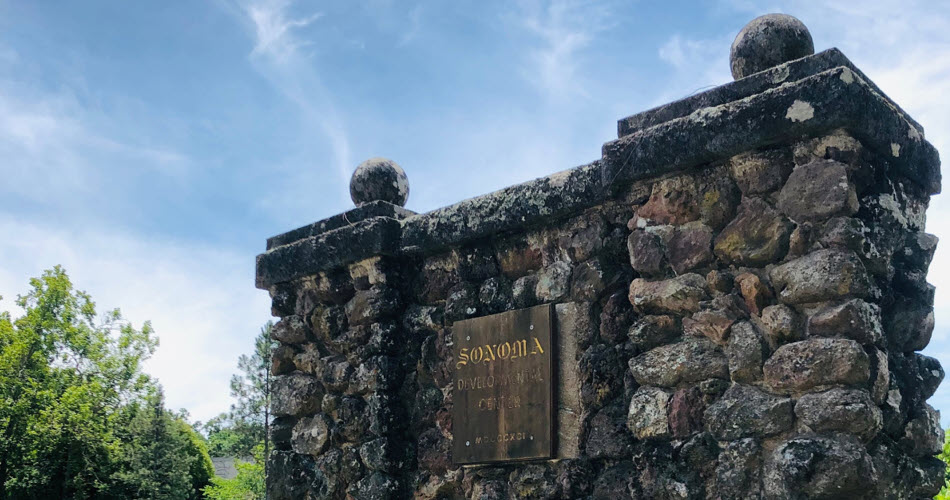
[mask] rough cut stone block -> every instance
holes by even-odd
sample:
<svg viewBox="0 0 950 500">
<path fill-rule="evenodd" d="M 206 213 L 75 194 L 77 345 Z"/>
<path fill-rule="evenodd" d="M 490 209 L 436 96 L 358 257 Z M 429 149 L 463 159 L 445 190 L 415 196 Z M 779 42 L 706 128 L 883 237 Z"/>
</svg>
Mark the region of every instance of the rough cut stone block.
<svg viewBox="0 0 950 500">
<path fill-rule="evenodd" d="M 330 426 L 328 421 L 322 413 L 312 417 L 301 418 L 295 425 L 293 429 L 291 441 L 294 452 L 307 455 L 316 456 L 323 452 L 327 445 L 330 437 Z"/>
<path fill-rule="evenodd" d="M 771 291 L 757 274 L 746 272 L 735 277 L 735 283 L 738 288 L 748 310 L 751 314 L 757 316 L 761 314 L 761 310 L 769 303 L 773 296 Z"/>
<path fill-rule="evenodd" d="M 745 198 L 739 207 L 736 218 L 726 226 L 715 239 L 714 246 L 715 255 L 725 262 L 742 266 L 762 266 L 779 260 L 788 250 L 789 236 L 792 230 L 792 224 L 767 203 L 757 198 Z"/>
<path fill-rule="evenodd" d="M 668 343 L 679 336 L 679 330 L 673 317 L 665 315 L 658 315 L 656 316 L 644 316 L 635 321 L 629 330 L 628 337 L 635 347 L 645 351 L 657 346 Z"/>
<path fill-rule="evenodd" d="M 780 346 L 764 365 L 765 383 L 774 391 L 787 393 L 807 391 L 817 387 L 839 384 L 844 385 L 854 385 L 867 384 L 869 377 L 869 359 L 859 344 L 853 340 L 839 339 L 814 338 Z"/>
<path fill-rule="evenodd" d="M 658 347 L 630 360 L 629 365 L 632 374 L 639 384 L 664 387 L 674 387 L 681 384 L 698 382 L 711 378 L 728 379 L 728 364 L 725 354 L 711 342 L 705 339 L 690 338 L 678 343 Z"/>
<path fill-rule="evenodd" d="M 834 249 L 827 249 L 814 252 L 774 268 L 770 273 L 771 282 L 783 302 L 793 304 L 817 302 L 847 297 L 865 297 L 869 290 L 869 282 L 864 265 L 853 253 Z"/>
<path fill-rule="evenodd" d="M 880 430 L 882 426 L 882 416 L 881 411 L 871 399 L 867 391 L 852 389 L 835 388 L 824 392 L 803 395 L 795 405 L 795 414 L 801 423 L 813 431 L 820 433 L 825 432 L 844 432 L 856 435 L 866 441 L 872 439 Z"/>
<path fill-rule="evenodd" d="M 812 498 L 874 498 L 874 492 L 868 489 L 877 479 L 876 470 L 863 444 L 854 437 L 840 435 L 835 437 L 820 436 L 796 438 L 780 444 L 772 453 L 765 467 L 764 488 L 765 497 L 771 499 Z"/>
<path fill-rule="evenodd" d="M 755 151 L 741 154 L 731 158 L 729 164 L 732 175 L 743 194 L 749 195 L 763 194 L 772 191 L 781 187 L 794 167 L 793 159 L 790 151 L 786 148 Z"/>
<path fill-rule="evenodd" d="M 655 387 L 641 387 L 634 395 L 631 401 L 628 413 L 627 424 L 637 439 L 645 439 L 664 438 L 670 435 L 669 423 L 667 414 L 671 393 Z"/>
<path fill-rule="evenodd" d="M 808 332 L 810 336 L 832 337 L 839 336 L 853 339 L 863 344 L 877 344 L 882 338 L 881 314 L 879 306 L 858 299 L 853 299 L 842 304 L 831 306 L 820 311 L 809 318 L 808 325 Z"/>
<path fill-rule="evenodd" d="M 319 410 L 323 392 L 322 388 L 315 377 L 295 373 L 274 377 L 273 383 L 273 393 L 271 403 L 272 412 L 277 416 L 289 415 L 294 416 L 301 416 L 314 413 Z"/>
<path fill-rule="evenodd" d="M 903 434 L 899 442 L 900 446 L 911 455 L 918 456 L 934 455 L 941 452 L 944 439 L 944 432 L 940 424 L 940 413 L 928 404 L 918 410 L 918 415 L 913 418 L 905 425 Z"/>
<path fill-rule="evenodd" d="M 730 442 L 722 451 L 718 458 L 718 464 L 716 468 L 716 483 L 719 495 L 722 500 L 744 500 L 759 498 L 761 486 L 761 468 L 762 464 L 761 447 L 755 438 L 746 438 Z"/>
<path fill-rule="evenodd" d="M 804 328 L 801 319 L 793 309 L 786 305 L 780 304 L 766 307 L 762 310 L 761 319 L 759 322 L 762 326 L 762 330 L 773 349 L 786 343 L 804 339 Z"/>
<path fill-rule="evenodd" d="M 627 245 L 631 265 L 633 269 L 642 275 L 647 276 L 656 276 L 662 274 L 667 269 L 665 261 L 665 255 L 662 241 L 659 235 L 643 230 L 635 230 L 628 236 Z"/>
<path fill-rule="evenodd" d="M 761 379 L 763 362 L 768 354 L 768 348 L 763 337 L 749 321 L 743 321 L 733 326 L 726 350 L 731 379 L 736 382 L 749 383 Z"/>
<path fill-rule="evenodd" d="M 681 224 L 699 219 L 700 213 L 696 194 L 697 188 L 696 183 L 692 176 L 684 175 L 659 181 L 654 185 L 650 198 L 647 202 L 637 210 L 637 217 L 659 224 Z"/>
<path fill-rule="evenodd" d="M 684 314 L 698 311 L 700 307 L 700 302 L 709 298 L 705 279 L 697 274 L 690 273 L 666 280 L 652 282 L 639 278 L 634 280 L 630 285 L 629 298 L 631 303 L 636 311 L 642 314 Z"/>
<path fill-rule="evenodd" d="M 277 322 L 271 330 L 271 335 L 274 339 L 287 344 L 301 344 L 309 341 L 308 329 L 305 323 L 301 317 L 296 315 L 292 315 L 284 318 Z"/>
<path fill-rule="evenodd" d="M 707 409 L 705 416 L 706 428 L 720 440 L 732 440 L 748 437 L 763 437 L 778 434 L 791 428 L 794 418 L 793 412 L 794 402 L 789 398 L 774 396 L 753 387 L 734 383 L 721 398 Z"/>
<path fill-rule="evenodd" d="M 849 181 L 846 165 L 832 160 L 819 160 L 795 168 L 792 172 L 779 195 L 778 202 L 779 209 L 794 221 L 818 220 L 838 215 L 852 215 L 858 211 L 858 201 L 854 185 Z"/>
</svg>

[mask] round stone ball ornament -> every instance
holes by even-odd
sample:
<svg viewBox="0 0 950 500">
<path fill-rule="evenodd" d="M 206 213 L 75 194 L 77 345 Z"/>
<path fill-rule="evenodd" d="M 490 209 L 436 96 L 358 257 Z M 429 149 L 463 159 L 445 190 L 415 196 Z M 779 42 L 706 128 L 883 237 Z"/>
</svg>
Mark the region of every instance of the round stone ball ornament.
<svg viewBox="0 0 950 500">
<path fill-rule="evenodd" d="M 409 193 L 408 179 L 402 168 L 392 160 L 381 158 L 371 158 L 361 163 L 353 173 L 350 183 L 350 192 L 352 200 L 357 206 L 376 201 L 384 201 L 400 206 L 405 206 Z"/>
<path fill-rule="evenodd" d="M 754 19 L 747 24 L 739 33 L 732 44 L 730 54 L 731 73 L 736 80 L 787 62 L 814 54 L 813 40 L 806 26 L 795 17 L 784 14 L 767 14 Z"/>
</svg>

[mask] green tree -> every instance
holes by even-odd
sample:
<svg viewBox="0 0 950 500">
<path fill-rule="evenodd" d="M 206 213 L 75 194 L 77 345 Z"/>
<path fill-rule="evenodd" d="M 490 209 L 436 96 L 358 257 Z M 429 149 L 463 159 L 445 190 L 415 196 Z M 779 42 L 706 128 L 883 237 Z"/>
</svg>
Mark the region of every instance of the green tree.
<svg viewBox="0 0 950 500">
<path fill-rule="evenodd" d="M 265 477 L 263 448 L 259 445 L 255 450 L 253 462 L 244 462 L 240 461 L 236 463 L 237 475 L 231 479 L 216 477 L 212 479 L 212 484 L 204 489 L 205 498 L 211 500 L 263 500 L 265 496 Z"/>
<path fill-rule="evenodd" d="M 945 440 L 942 451 L 937 457 L 947 464 L 947 469 L 945 472 L 945 484 L 939 493 L 935 496 L 935 500 L 950 500 L 950 432 L 945 432 Z"/>
<path fill-rule="evenodd" d="M 189 447 L 165 444 L 179 442 L 165 437 L 181 434 L 180 428 L 168 425 L 164 417 L 148 421 L 147 416 L 168 416 L 157 384 L 141 371 L 142 364 L 159 345 L 148 322 L 136 330 L 116 309 L 100 317 L 89 294 L 74 289 L 64 270 L 58 266 L 31 280 L 29 292 L 15 300 L 24 313 L 15 319 L 8 312 L 0 313 L 0 499 L 39 498 L 193 498 L 199 487 L 186 469 L 185 480 L 170 478 L 168 484 L 160 485 L 135 477 L 168 466 L 174 475 L 178 463 L 191 464 Z M 135 435 L 134 430 L 161 437 L 169 452 L 164 454 Z M 151 490 L 141 488 L 133 495 L 125 487 L 131 484 L 151 484 Z"/>
<path fill-rule="evenodd" d="M 241 355 L 238 360 L 239 373 L 232 376 L 230 384 L 231 394 L 235 401 L 228 412 L 221 414 L 205 423 L 203 428 L 208 436 L 209 450 L 212 456 L 225 456 L 242 457 L 251 456 L 255 447 L 264 443 L 266 453 L 266 429 L 269 417 L 268 411 L 270 394 L 269 377 L 271 354 L 276 344 L 269 334 L 273 325 L 268 321 L 254 340 L 254 351 L 249 355 Z"/>
</svg>

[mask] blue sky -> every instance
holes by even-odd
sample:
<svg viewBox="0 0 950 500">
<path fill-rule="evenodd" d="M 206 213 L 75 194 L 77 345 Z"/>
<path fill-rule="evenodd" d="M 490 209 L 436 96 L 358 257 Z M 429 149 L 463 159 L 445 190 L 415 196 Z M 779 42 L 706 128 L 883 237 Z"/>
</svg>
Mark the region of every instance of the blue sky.
<svg viewBox="0 0 950 500">
<path fill-rule="evenodd" d="M 0 0 L 0 235 L 0 308 L 12 309 L 12 297 L 25 291 L 27 279 L 58 263 L 64 265 L 79 287 L 91 293 L 102 309 L 118 306 L 136 324 L 151 318 L 163 343 L 147 368 L 165 385 L 169 406 L 186 408 L 203 421 L 228 407 L 228 377 L 270 312 L 266 293 L 253 288 L 253 257 L 264 249 L 264 238 L 348 209 L 348 175 L 359 162 L 374 155 L 392 158 L 403 166 L 411 181 L 408 208 L 420 212 L 597 159 L 602 143 L 615 137 L 616 119 L 730 80 L 727 49 L 738 30 L 753 17 L 770 11 L 799 16 L 811 30 L 817 50 L 837 46 L 927 128 L 927 138 L 950 159 L 950 7 L 930 2 L 666 1 L 397 2 L 384 0 L 327 2 L 265 0 L 40 2 Z M 928 352 L 950 365 L 950 252 L 950 205 L 937 196 L 931 204 L 928 230 L 943 239 L 929 279 L 938 286 L 937 330 Z M 950 423 L 950 389 L 942 389 L 932 401 Z"/>
</svg>

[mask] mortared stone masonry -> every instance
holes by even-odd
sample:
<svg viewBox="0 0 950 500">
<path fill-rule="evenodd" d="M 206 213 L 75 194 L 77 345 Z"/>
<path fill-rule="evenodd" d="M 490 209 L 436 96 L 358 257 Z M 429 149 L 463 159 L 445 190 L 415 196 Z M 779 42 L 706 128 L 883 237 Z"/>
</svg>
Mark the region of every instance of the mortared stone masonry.
<svg viewBox="0 0 950 500">
<path fill-rule="evenodd" d="M 618 121 L 619 138 L 604 145 L 602 157 L 591 163 L 420 215 L 402 208 L 410 189 L 404 171 L 391 160 L 371 159 L 357 168 L 351 187 L 356 209 L 269 239 L 257 262 L 257 286 L 271 293 L 279 345 L 273 356 L 273 441 L 268 488 L 270 499 L 420 499 L 596 498 L 681 499 L 930 498 L 943 485 L 944 465 L 934 457 L 944 440 L 937 412 L 926 403 L 945 375 L 937 360 L 920 354 L 932 334 L 934 287 L 925 280 L 937 239 L 923 230 L 929 198 L 940 191 L 939 158 L 921 127 L 835 48 L 815 54 L 808 30 L 791 16 L 771 15 L 753 20 L 735 39 L 731 61 L 735 82 Z M 554 304 L 558 353 L 556 391 L 557 459 L 459 468 L 452 463 L 452 322 L 540 304 Z"/>
</svg>

